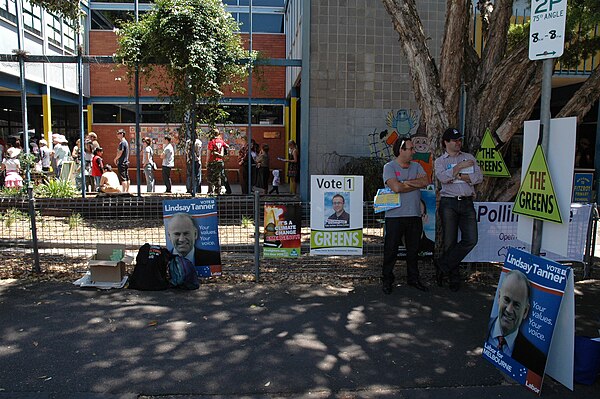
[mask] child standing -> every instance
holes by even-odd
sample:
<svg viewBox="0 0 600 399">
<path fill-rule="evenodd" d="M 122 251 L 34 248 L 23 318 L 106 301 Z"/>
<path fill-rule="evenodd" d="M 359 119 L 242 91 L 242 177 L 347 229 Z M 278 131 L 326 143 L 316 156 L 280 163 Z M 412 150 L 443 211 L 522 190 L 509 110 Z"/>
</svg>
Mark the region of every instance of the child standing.
<svg viewBox="0 0 600 399">
<path fill-rule="evenodd" d="M 274 192 L 279 195 L 279 191 L 280 177 L 279 175 L 280 173 L 278 169 L 274 169 L 272 172 L 273 177 L 272 188 L 269 192 L 269 194 L 273 193 Z"/>
</svg>

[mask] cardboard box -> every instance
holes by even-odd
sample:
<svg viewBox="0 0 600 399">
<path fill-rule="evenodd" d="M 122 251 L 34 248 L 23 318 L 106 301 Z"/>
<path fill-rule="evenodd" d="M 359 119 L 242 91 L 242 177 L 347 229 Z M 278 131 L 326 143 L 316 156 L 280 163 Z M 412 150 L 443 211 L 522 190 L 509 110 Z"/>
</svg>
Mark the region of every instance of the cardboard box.
<svg viewBox="0 0 600 399">
<path fill-rule="evenodd" d="M 125 274 L 125 267 L 132 262 L 133 257 L 129 255 L 125 255 L 125 245 L 117 244 L 97 244 L 97 250 L 96 254 L 92 256 L 88 263 L 90 270 L 92 282 L 120 282 L 123 278 Z"/>
</svg>

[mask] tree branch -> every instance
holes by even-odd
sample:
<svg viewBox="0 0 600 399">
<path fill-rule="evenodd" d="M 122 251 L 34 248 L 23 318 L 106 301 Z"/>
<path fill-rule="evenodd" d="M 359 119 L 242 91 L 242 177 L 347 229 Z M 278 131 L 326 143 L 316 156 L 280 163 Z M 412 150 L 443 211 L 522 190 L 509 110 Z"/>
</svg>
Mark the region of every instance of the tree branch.
<svg viewBox="0 0 600 399">
<path fill-rule="evenodd" d="M 391 18 L 394 29 L 399 34 L 401 47 L 410 66 L 414 93 L 417 102 L 427 124 L 426 128 L 431 147 L 439 153 L 440 144 L 438 138 L 442 131 L 448 127 L 448 115 L 445 108 L 438 72 L 427 46 L 422 24 L 417 11 L 415 0 L 381 0 Z"/>
<path fill-rule="evenodd" d="M 486 44 L 482 54 L 482 61 L 478 77 L 479 84 L 484 84 L 505 55 L 507 43 L 507 33 L 510 23 L 510 19 L 512 15 L 512 6 L 513 0 L 498 0 L 495 5 L 490 20 L 489 34 L 486 40 Z"/>
<path fill-rule="evenodd" d="M 586 114 L 588 113 L 592 106 L 600 97 L 600 65 L 598 65 L 584 83 L 573 95 L 557 115 L 557 118 L 562 117 L 577 116 L 577 124 L 581 123 Z"/>
<path fill-rule="evenodd" d="M 445 27 L 445 31 L 440 58 L 440 82 L 442 91 L 444 94 L 444 106 L 448 113 L 449 124 L 457 127 L 459 110 L 464 59 L 464 49 L 466 42 L 466 32 L 468 29 L 468 8 L 471 2 L 470 0 L 457 1 L 455 0 L 447 0 L 447 6 Z"/>
</svg>

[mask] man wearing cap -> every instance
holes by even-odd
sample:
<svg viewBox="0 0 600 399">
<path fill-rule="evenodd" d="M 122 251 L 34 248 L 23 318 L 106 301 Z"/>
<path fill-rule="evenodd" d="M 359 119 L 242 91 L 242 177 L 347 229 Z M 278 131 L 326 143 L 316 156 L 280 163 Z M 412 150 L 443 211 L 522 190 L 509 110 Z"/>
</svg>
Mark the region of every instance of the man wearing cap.
<svg viewBox="0 0 600 399">
<path fill-rule="evenodd" d="M 483 180 L 483 175 L 475 159 L 471 154 L 461 151 L 463 136 L 456 128 L 449 128 L 443 133 L 442 140 L 445 150 L 444 154 L 435 160 L 435 174 L 441 185 L 439 211 L 442 226 L 443 246 L 442 253 L 436 261 L 436 280 L 438 285 L 442 286 L 445 278 L 448 278 L 449 288 L 453 291 L 458 291 L 460 287 L 460 278 L 459 267 L 462 260 L 475 246 L 478 240 L 477 221 L 473 201 L 475 193 L 474 186 Z M 457 242 L 459 229 L 461 233 L 461 240 Z"/>
<path fill-rule="evenodd" d="M 130 184 L 128 172 L 129 164 L 129 144 L 125 137 L 125 132 L 122 128 L 117 131 L 117 138 L 119 139 L 119 143 L 116 156 L 114 159 L 114 161 L 117 166 L 118 172 L 118 176 L 121 182 L 123 192 L 128 193 Z"/>
</svg>

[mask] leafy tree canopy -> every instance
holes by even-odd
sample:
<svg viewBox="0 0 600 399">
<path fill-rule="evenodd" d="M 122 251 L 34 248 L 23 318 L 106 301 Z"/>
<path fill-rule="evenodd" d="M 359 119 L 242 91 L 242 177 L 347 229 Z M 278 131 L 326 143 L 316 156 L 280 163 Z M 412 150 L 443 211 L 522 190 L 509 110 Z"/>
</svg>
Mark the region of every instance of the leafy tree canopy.
<svg viewBox="0 0 600 399">
<path fill-rule="evenodd" d="M 247 74 L 248 65 L 241 64 L 240 60 L 248 57 L 248 53 L 243 47 L 237 23 L 225 9 L 220 0 L 157 0 L 152 10 L 142 16 L 139 22 L 128 22 L 117 32 L 119 45 L 117 56 L 129 69 L 130 73 L 138 66 L 149 72 L 165 71 L 168 79 L 161 78 L 156 88 L 164 95 L 169 97 L 179 111 L 192 110 L 198 101 L 204 101 L 215 105 L 223 95 L 222 88 L 227 87 L 240 90 L 240 83 Z M 159 86 L 168 80 L 170 87 Z"/>
<path fill-rule="evenodd" d="M 80 10 L 80 0 L 28 0 L 31 4 L 39 6 L 45 9 L 50 12 L 57 14 L 72 20 L 76 20 Z"/>
</svg>

